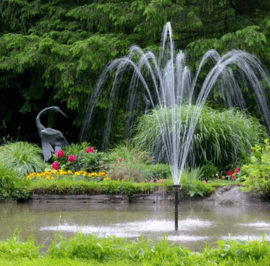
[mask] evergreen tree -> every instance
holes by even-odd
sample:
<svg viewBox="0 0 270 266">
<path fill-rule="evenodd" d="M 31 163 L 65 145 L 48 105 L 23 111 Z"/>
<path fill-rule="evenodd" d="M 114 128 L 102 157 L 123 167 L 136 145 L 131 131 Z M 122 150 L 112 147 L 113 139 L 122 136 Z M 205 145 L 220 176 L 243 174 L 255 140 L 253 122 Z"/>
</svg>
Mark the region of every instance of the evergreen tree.
<svg viewBox="0 0 270 266">
<path fill-rule="evenodd" d="M 158 49 L 161 33 L 164 25 L 167 21 L 171 21 L 174 32 L 174 36 L 177 49 L 185 50 L 188 55 L 190 67 L 195 69 L 197 60 L 210 48 L 215 48 L 221 53 L 231 49 L 243 49 L 256 55 L 268 66 L 270 65 L 270 48 L 266 45 L 269 41 L 270 11 L 266 0 L 257 1 L 245 0 L 203 0 L 199 1 L 191 0 L 133 0 L 126 1 L 112 0 L 55 0 L 51 1 L 43 0 L 1 0 L 0 6 L 0 82 L 1 102 L 0 106 L 1 120 L 5 119 L 6 132 L 15 135 L 19 126 L 24 136 L 29 140 L 38 141 L 38 136 L 35 126 L 35 115 L 43 108 L 53 105 L 59 105 L 68 115 L 68 119 L 60 123 L 54 113 L 49 116 L 49 126 L 54 126 L 57 122 L 57 128 L 65 132 L 73 132 L 70 136 L 70 141 L 77 141 L 88 97 L 92 92 L 98 77 L 100 73 L 107 63 L 113 59 L 125 55 L 129 47 L 134 43 L 146 49 Z M 99 110 L 91 136 L 94 144 L 98 144 L 101 138 L 101 132 L 100 128 L 104 125 L 106 109 L 110 104 L 107 95 L 110 89 L 110 83 L 99 103 Z M 120 129 L 125 116 L 125 109 L 124 105 L 126 94 L 122 93 L 120 99 L 121 106 L 117 110 L 113 141 L 117 141 L 125 135 Z M 25 121 L 32 121 L 32 127 L 27 126 Z M 4 126 L 1 125 L 0 132 L 4 135 Z"/>
</svg>

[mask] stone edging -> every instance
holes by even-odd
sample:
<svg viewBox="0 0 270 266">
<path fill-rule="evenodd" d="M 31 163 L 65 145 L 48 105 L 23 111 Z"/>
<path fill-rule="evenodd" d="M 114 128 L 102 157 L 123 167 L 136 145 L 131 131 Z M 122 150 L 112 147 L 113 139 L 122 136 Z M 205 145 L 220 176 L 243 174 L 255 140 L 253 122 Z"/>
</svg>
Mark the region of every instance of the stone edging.
<svg viewBox="0 0 270 266">
<path fill-rule="evenodd" d="M 174 202 L 174 196 L 172 191 L 168 191 L 161 189 L 156 190 L 151 193 L 141 194 L 134 194 L 130 200 L 127 195 L 122 194 L 118 195 L 108 195 L 104 194 L 94 195 L 85 194 L 77 195 L 69 195 L 49 194 L 45 194 L 33 193 L 30 198 L 35 201 L 68 200 L 89 200 L 93 203 L 125 203 L 129 202 L 136 203 L 144 202 L 155 203 L 161 201 L 165 201 Z M 240 190 L 238 186 L 226 186 L 217 189 L 212 195 L 205 197 L 193 197 L 195 198 L 188 197 L 181 191 L 179 196 L 180 202 L 193 201 L 207 203 L 213 203 L 216 205 L 234 205 L 257 204 L 269 204 L 269 199 L 263 198 L 259 195 L 255 195 L 250 193 L 245 193 Z"/>
</svg>

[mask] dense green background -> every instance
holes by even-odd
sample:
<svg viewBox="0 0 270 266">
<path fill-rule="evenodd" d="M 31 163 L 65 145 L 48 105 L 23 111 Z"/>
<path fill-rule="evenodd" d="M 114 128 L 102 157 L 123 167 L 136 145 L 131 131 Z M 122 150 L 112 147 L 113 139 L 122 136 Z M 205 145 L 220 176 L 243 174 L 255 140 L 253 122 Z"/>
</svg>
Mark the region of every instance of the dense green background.
<svg viewBox="0 0 270 266">
<path fill-rule="evenodd" d="M 268 44 L 270 36 L 270 10 L 269 1 L 265 0 L 256 1 L 248 0 L 131 0 L 127 1 L 109 0 L 98 0 L 94 1 L 86 0 L 56 0 L 52 1 L 44 0 L 0 0 L 0 79 L 0 129 L 1 143 L 3 137 L 11 136 L 32 142 L 40 143 L 35 123 L 35 117 L 40 110 L 48 106 L 57 105 L 68 115 L 68 119 L 52 112 L 41 120 L 45 126 L 50 126 L 62 131 L 70 142 L 77 142 L 88 98 L 92 91 L 99 75 L 105 66 L 110 60 L 125 55 L 132 44 L 136 44 L 145 49 L 155 50 L 159 46 L 161 34 L 164 24 L 171 20 L 176 48 L 186 51 L 189 67 L 195 72 L 199 60 L 204 53 L 212 47 L 222 54 L 232 49 L 242 49 L 255 55 L 270 69 L 270 48 Z M 108 84 L 98 108 L 91 131 L 90 142 L 97 146 L 101 144 L 102 134 L 105 121 L 106 109 L 108 105 L 108 92 L 110 88 Z M 122 93 L 116 117 L 116 122 L 113 129 L 112 143 L 124 138 L 123 126 L 125 114 L 125 93 Z M 256 113 L 251 95 L 248 105 L 251 112 Z M 207 70 L 202 75 L 199 85 Z"/>
</svg>

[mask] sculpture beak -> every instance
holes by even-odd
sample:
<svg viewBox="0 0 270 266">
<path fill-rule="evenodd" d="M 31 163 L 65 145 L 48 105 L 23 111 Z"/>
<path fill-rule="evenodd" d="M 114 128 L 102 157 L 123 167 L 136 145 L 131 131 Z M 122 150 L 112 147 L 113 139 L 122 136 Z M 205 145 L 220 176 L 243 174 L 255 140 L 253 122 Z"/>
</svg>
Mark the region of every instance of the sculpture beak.
<svg viewBox="0 0 270 266">
<path fill-rule="evenodd" d="M 67 118 L 67 116 L 60 110 L 58 111 L 61 113 Z"/>
</svg>

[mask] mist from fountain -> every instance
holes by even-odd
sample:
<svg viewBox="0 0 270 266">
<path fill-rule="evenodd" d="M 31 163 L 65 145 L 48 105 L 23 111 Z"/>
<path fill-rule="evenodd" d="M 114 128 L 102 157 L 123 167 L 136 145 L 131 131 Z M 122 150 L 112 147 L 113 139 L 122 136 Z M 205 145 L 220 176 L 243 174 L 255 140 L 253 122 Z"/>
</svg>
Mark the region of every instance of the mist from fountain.
<svg viewBox="0 0 270 266">
<path fill-rule="evenodd" d="M 191 146 L 195 128 L 202 109 L 210 92 L 214 85 L 218 83 L 228 107 L 236 105 L 243 110 L 246 108 L 245 101 L 240 86 L 240 81 L 242 86 L 253 89 L 257 98 L 256 99 L 266 125 L 270 130 L 270 113 L 268 108 L 269 102 L 260 81 L 264 81 L 265 86 L 270 87 L 270 82 L 267 71 L 263 67 L 259 60 L 255 56 L 240 50 L 233 50 L 228 52 L 221 57 L 216 50 L 210 50 L 203 55 L 197 71 L 193 79 L 189 69 L 186 65 L 184 52 L 180 51 L 175 54 L 171 24 L 168 22 L 164 27 L 162 35 L 160 53 L 157 59 L 152 51 L 143 52 L 140 47 L 133 45 L 126 56 L 116 59 L 109 63 L 103 71 L 97 83 L 94 91 L 89 98 L 88 105 L 80 136 L 80 142 L 85 141 L 87 136 L 88 130 L 96 103 L 104 87 L 106 81 L 112 70 L 115 70 L 115 74 L 114 83 L 111 90 L 110 97 L 111 106 L 109 107 L 107 117 L 104 134 L 103 149 L 107 149 L 111 129 L 115 114 L 115 105 L 124 73 L 132 68 L 134 70 L 128 90 L 127 110 L 128 114 L 133 114 L 138 107 L 139 101 L 138 94 L 143 88 L 150 102 L 152 108 L 161 110 L 162 114 L 158 121 L 163 143 L 166 150 L 167 160 L 171 167 L 172 176 L 175 186 L 180 183 L 181 175 Z M 216 64 L 207 75 L 204 81 L 199 93 L 196 98 L 194 92 L 197 81 L 203 67 L 209 60 Z M 192 108 L 192 112 L 186 112 L 191 115 L 186 117 L 186 121 L 181 121 L 181 107 Z M 127 122 L 127 130 L 131 129 L 132 115 L 129 115 Z M 231 67 L 233 65 L 237 67 L 237 75 L 235 75 Z M 148 81 L 151 76 L 151 82 Z M 167 111 L 169 107 L 170 112 Z"/>
</svg>

